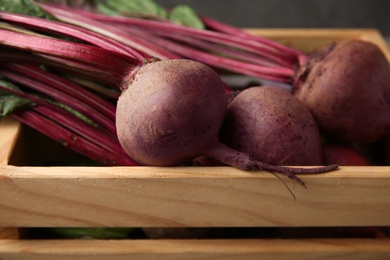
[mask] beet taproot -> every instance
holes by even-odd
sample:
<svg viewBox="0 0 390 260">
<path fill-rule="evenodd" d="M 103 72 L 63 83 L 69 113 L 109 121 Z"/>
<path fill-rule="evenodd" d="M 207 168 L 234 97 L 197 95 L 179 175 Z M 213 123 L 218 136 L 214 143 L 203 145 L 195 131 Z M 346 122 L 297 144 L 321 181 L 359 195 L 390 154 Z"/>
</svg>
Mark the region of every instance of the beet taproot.
<svg viewBox="0 0 390 260">
<path fill-rule="evenodd" d="M 226 101 L 225 87 L 217 74 L 205 65 L 187 60 L 172 60 L 168 61 L 159 61 L 148 63 L 139 70 L 127 89 L 124 90 L 117 103 L 116 122 L 119 140 L 127 153 L 138 162 L 145 165 L 155 165 L 164 166 L 181 164 L 196 156 L 204 154 L 216 140 L 226 109 Z"/>
<path fill-rule="evenodd" d="M 389 63 L 384 54 L 377 45 L 366 41 L 358 40 L 346 40 L 328 46 L 315 52 L 297 74 L 296 81 L 294 85 L 294 95 L 306 105 L 312 112 L 321 131 L 329 138 L 341 141 L 369 143 L 377 140 L 386 135 L 390 132 L 390 117 L 388 111 L 390 107 L 390 68 Z"/>
<path fill-rule="evenodd" d="M 222 141 L 231 148 L 249 153 L 255 159 L 263 162 L 275 165 L 322 165 L 321 137 L 317 126 L 308 108 L 301 103 L 296 97 L 286 90 L 275 87 L 264 86 L 260 87 L 252 87 L 244 90 L 229 103 L 224 123 L 221 131 Z"/>
</svg>

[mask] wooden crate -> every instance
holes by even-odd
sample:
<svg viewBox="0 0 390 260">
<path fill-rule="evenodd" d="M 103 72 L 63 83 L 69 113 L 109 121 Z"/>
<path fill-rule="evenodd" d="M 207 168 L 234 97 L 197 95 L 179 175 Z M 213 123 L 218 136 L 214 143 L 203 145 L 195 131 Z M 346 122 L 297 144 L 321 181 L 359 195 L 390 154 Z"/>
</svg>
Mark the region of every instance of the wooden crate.
<svg viewBox="0 0 390 260">
<path fill-rule="evenodd" d="M 305 190 L 288 179 L 287 183 L 296 196 L 295 200 L 280 181 L 269 173 L 261 172 L 252 174 L 228 167 L 98 167 L 65 166 L 66 162 L 77 157 L 71 152 L 9 118 L 4 118 L 0 124 L 0 259 L 13 259 L 18 256 L 33 259 L 65 259 L 72 257 L 79 259 L 127 259 L 132 256 L 136 259 L 247 259 L 271 258 L 280 259 L 390 259 L 390 240 L 365 238 L 340 239 L 237 239 L 105 240 L 42 240 L 20 239 L 18 229 L 26 227 L 295 227 L 390 226 L 390 167 L 342 167 L 337 171 L 319 175 L 309 175 L 301 176 L 309 188 Z M 308 52 L 331 41 L 353 38 L 357 38 L 375 42 L 390 58 L 386 43 L 377 30 L 325 29 L 271 29 L 250 29 L 252 33 L 259 34 Z M 54 161 L 57 166 L 47 166 L 47 161 Z"/>
</svg>

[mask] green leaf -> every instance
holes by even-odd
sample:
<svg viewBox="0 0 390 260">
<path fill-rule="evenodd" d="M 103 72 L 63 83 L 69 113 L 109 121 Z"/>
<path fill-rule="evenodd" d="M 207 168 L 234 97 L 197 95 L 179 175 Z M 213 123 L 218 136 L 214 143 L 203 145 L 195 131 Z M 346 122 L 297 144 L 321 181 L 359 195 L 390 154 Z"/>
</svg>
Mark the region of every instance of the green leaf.
<svg viewBox="0 0 390 260">
<path fill-rule="evenodd" d="M 112 16 L 120 15 L 121 14 L 117 11 L 111 8 L 104 3 L 102 2 L 98 2 L 96 5 L 96 7 L 99 11 L 100 13 Z"/>
<path fill-rule="evenodd" d="M 27 107 L 32 106 L 34 103 L 28 99 L 23 98 L 11 93 L 10 93 L 3 89 L 0 89 L 0 118 L 7 115 L 12 114 L 13 111 Z M 20 91 L 15 85 L 7 81 L 0 79 L 0 86 L 13 90 Z"/>
<path fill-rule="evenodd" d="M 159 17 L 165 18 L 167 17 L 167 13 L 165 9 L 151 0 L 107 0 L 104 5 L 103 3 L 98 5 L 99 11 L 112 16 L 115 12 L 117 15 L 142 16 L 146 16 Z"/>
<path fill-rule="evenodd" d="M 12 114 L 12 112 L 23 107 L 29 106 L 32 102 L 30 100 L 26 99 L 17 96 L 11 95 L 7 95 L 9 96 L 1 96 L 0 99 L 0 117 L 6 116 L 7 115 Z"/>
<path fill-rule="evenodd" d="M 134 228 L 50 228 L 51 231 L 55 233 L 62 238 L 67 238 L 88 239 L 124 239 L 128 237 L 130 233 L 134 231 Z"/>
<path fill-rule="evenodd" d="M 98 127 L 97 123 L 96 123 L 88 117 L 78 111 L 77 111 L 72 108 L 68 106 L 54 101 L 49 99 L 45 99 L 45 101 L 46 101 L 63 109 L 67 111 L 75 116 L 86 123 L 94 127 Z"/>
<path fill-rule="evenodd" d="M 189 6 L 185 5 L 177 5 L 169 14 L 169 20 L 185 26 L 191 27 L 199 29 L 204 29 L 205 27 L 203 23 L 197 14 L 194 9 Z"/>
<path fill-rule="evenodd" d="M 33 106 L 35 104 L 31 100 L 23 98 L 15 94 L 9 92 L 5 89 L 8 89 L 19 92 L 21 91 L 17 86 L 10 82 L 0 78 L 0 87 L 1 85 L 0 94 L 0 118 L 7 115 L 11 114 L 15 110 Z M 92 120 L 90 118 L 66 105 L 56 102 L 52 100 L 41 97 L 42 99 L 67 111 L 83 121 L 88 124 L 94 127 L 98 127 L 98 125 Z"/>
<path fill-rule="evenodd" d="M 9 12 L 27 15 L 37 17 L 43 18 L 51 20 L 57 20 L 55 17 L 48 13 L 44 10 L 32 0 L 0 0 L 0 11 Z"/>
<path fill-rule="evenodd" d="M 159 5 L 152 0 L 108 0 L 105 2 L 97 2 L 96 5 L 99 11 L 104 14 L 109 15 L 121 15 L 133 17 L 150 18 L 159 18 L 168 19 L 176 23 L 186 26 L 200 29 L 204 29 L 205 27 L 203 23 L 197 14 L 194 9 L 187 5 L 177 5 L 168 13 L 165 8 Z"/>
</svg>

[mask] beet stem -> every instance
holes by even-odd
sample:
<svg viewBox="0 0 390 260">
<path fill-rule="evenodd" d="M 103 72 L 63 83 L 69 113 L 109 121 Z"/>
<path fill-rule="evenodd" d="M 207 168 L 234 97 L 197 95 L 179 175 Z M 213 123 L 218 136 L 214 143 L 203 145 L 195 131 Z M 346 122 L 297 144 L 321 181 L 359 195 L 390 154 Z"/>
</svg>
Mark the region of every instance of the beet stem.
<svg viewBox="0 0 390 260">
<path fill-rule="evenodd" d="M 25 110 L 21 111 L 13 112 L 13 117 L 17 120 L 33 128 L 56 141 L 69 148 L 91 159 L 104 164 L 109 165 L 131 165 L 131 161 L 129 161 L 129 157 L 119 156 L 110 153 L 106 150 L 98 146 L 83 138 L 75 133 L 68 130 L 60 126 L 56 123 L 42 115 L 33 110 Z"/>
<path fill-rule="evenodd" d="M 115 121 L 115 116 L 116 110 L 115 106 L 111 103 L 82 87 L 62 77 L 57 76 L 53 74 L 32 66 L 24 65 L 13 64 L 9 65 L 5 65 L 12 70 L 32 79 L 36 80 L 59 91 L 79 100 L 79 103 L 87 105 L 97 110 L 105 116 Z"/>
<path fill-rule="evenodd" d="M 0 58 L 3 62 L 12 63 L 19 63 L 27 65 L 38 65 L 36 66 L 44 65 L 48 68 L 65 73 L 69 73 L 73 75 L 96 81 L 106 85 L 110 87 L 118 87 L 121 81 L 121 79 L 110 74 L 102 70 L 96 68 L 95 66 L 75 61 L 71 61 L 64 58 L 53 57 L 40 54 L 34 54 L 16 50 L 12 49 L 5 49 L 0 51 Z"/>
<path fill-rule="evenodd" d="M 128 163 L 125 165 L 139 165 L 127 155 L 119 143 L 118 138 L 108 135 L 104 132 L 100 131 L 99 128 L 92 126 L 88 124 L 84 121 L 74 115 L 63 109 L 51 103 L 36 96 L 19 91 L 7 88 L 0 85 L 0 89 L 10 93 L 30 100 L 37 105 L 30 109 L 34 110 L 43 116 L 45 116 L 65 128 L 83 137 L 102 148 L 106 149 L 110 153 L 114 154 L 117 156 L 123 157 L 123 161 L 125 161 L 127 157 Z"/>
<path fill-rule="evenodd" d="M 35 52 L 57 57 L 65 57 L 69 59 L 91 64 L 112 74 L 121 78 L 124 78 L 132 67 L 142 65 L 139 62 L 135 63 L 131 60 L 122 54 L 97 47 L 79 43 L 70 42 L 58 39 L 45 37 L 44 36 L 30 35 L 0 29 L 0 41 L 3 46 L 7 46 L 31 52 Z"/>
<path fill-rule="evenodd" d="M 183 57 L 199 61 L 213 66 L 227 69 L 245 74 L 255 73 L 255 76 L 259 76 L 259 72 L 265 71 L 268 73 L 284 75 L 286 77 L 291 78 L 295 74 L 294 70 L 277 64 L 275 62 L 271 61 L 266 58 L 257 56 L 256 54 L 245 52 L 225 46 L 208 42 L 203 40 L 195 39 L 193 37 L 181 36 L 176 36 L 173 34 L 166 34 L 159 32 L 154 33 L 153 35 L 149 34 L 143 30 L 127 28 L 127 30 L 147 39 L 176 53 Z M 169 40 L 155 35 L 166 36 L 177 41 Z M 281 82 L 284 79 L 283 76 Z"/>
<path fill-rule="evenodd" d="M 90 122 L 86 122 L 85 120 L 81 119 L 68 111 L 52 103 L 37 96 L 20 91 L 14 90 L 4 87 L 0 85 L 0 89 L 12 94 L 19 96 L 23 98 L 28 99 L 39 107 L 33 107 L 35 110 L 42 113 L 42 110 L 46 110 L 44 114 L 50 118 L 55 118 L 57 122 L 61 123 L 65 127 L 72 128 L 81 133 L 84 137 L 88 138 L 92 141 L 100 140 L 100 137 L 93 134 L 99 132 L 101 137 L 105 135 L 104 140 L 109 140 L 109 143 L 114 143 L 119 141 L 116 138 L 101 131 L 101 129 L 95 125 L 91 126 Z M 107 145 L 111 147 L 111 144 Z"/>
<path fill-rule="evenodd" d="M 283 68 L 291 70 L 293 69 L 293 63 L 284 59 L 276 59 L 267 55 L 267 52 L 259 51 L 258 49 L 246 47 L 240 48 L 237 46 L 230 46 L 223 43 L 219 41 L 211 41 L 204 37 L 194 37 L 194 35 L 183 34 L 179 33 L 173 33 L 168 31 L 155 29 L 145 28 L 147 29 L 137 27 L 136 29 L 141 30 L 151 35 L 165 38 L 166 40 L 171 39 L 174 41 L 180 41 L 182 45 L 192 46 L 196 46 L 198 48 L 202 48 L 207 51 L 213 53 L 214 53 L 216 49 L 221 57 L 232 55 L 231 54 L 233 50 L 252 55 L 252 60 L 258 60 L 260 64 L 261 61 L 266 60 Z M 125 30 L 129 31 L 136 28 L 127 26 Z M 196 55 L 192 58 L 196 61 Z"/>
<path fill-rule="evenodd" d="M 161 45 L 170 50 L 177 53 L 183 57 L 192 59 L 201 62 L 206 63 L 211 66 L 222 68 L 232 71 L 265 79 L 272 80 L 280 82 L 289 82 L 294 74 L 293 70 L 288 69 L 281 67 L 277 67 L 263 66 L 255 64 L 251 64 L 247 62 L 235 60 L 209 53 L 181 44 L 161 38 L 155 38 L 154 42 Z"/>
<path fill-rule="evenodd" d="M 40 3 L 39 5 L 48 12 L 55 16 L 55 17 L 63 22 L 75 25 L 86 29 L 105 36 L 128 46 L 141 53 L 145 58 L 149 58 L 152 56 L 157 57 L 161 59 L 169 59 L 180 58 L 173 54 L 166 51 L 162 48 L 157 47 L 149 42 L 136 37 L 122 30 L 110 25 L 107 25 L 107 23 L 98 21 L 90 18 L 85 13 L 79 10 L 63 6 L 58 6 L 42 4 Z"/>
<path fill-rule="evenodd" d="M 302 55 L 302 53 L 295 49 L 286 46 L 263 37 L 250 34 L 244 31 L 243 30 L 217 20 L 207 17 L 202 17 L 202 21 L 208 28 L 216 31 L 226 33 L 238 37 L 249 39 L 260 42 L 267 45 L 272 47 L 280 51 L 280 56 L 290 56 L 296 58 Z"/>
<path fill-rule="evenodd" d="M 13 81 L 35 90 L 43 94 L 48 95 L 56 101 L 66 105 L 79 112 L 89 117 L 113 135 L 116 136 L 116 130 L 113 117 L 110 119 L 98 112 L 93 108 L 73 97 L 68 95 L 63 92 L 58 90 L 47 84 L 47 82 L 42 82 L 40 77 L 32 78 L 28 78 L 22 75 L 23 71 L 12 71 L 12 65 L 10 65 L 8 70 L 4 68 L 0 68 L 0 74 Z M 50 76 L 52 80 L 51 84 L 58 84 L 57 80 L 54 75 L 43 75 L 42 73 L 42 77 L 48 77 Z M 2 65 L 6 67 L 8 65 Z"/>
<path fill-rule="evenodd" d="M 228 147 L 221 143 L 218 143 L 211 148 L 205 155 L 218 161 L 232 166 L 242 170 L 248 171 L 252 171 L 261 170 L 268 171 L 274 173 L 279 173 L 285 175 L 289 178 L 296 181 L 304 187 L 307 188 L 304 182 L 298 177 L 294 174 L 311 173 L 309 174 L 323 173 L 335 170 L 338 168 L 338 165 L 331 165 L 319 167 L 307 168 L 303 168 L 283 166 L 277 166 L 264 163 L 252 159 L 249 154 L 237 151 Z"/>
<path fill-rule="evenodd" d="M 285 64 L 286 54 L 281 55 L 279 50 L 277 50 L 270 44 L 265 44 L 259 40 L 247 39 L 244 41 L 240 38 L 232 36 L 228 34 L 215 31 L 196 29 L 169 22 L 156 21 L 120 16 L 111 16 L 94 13 L 83 10 L 74 10 L 68 7 L 58 7 L 47 5 L 40 5 L 45 9 L 57 17 L 64 20 L 62 15 L 67 16 L 74 14 L 82 14 L 82 17 L 87 17 L 95 21 L 107 23 L 120 24 L 127 26 L 136 26 L 144 29 L 155 30 L 158 32 L 165 32 L 169 34 L 173 34 L 191 36 L 197 39 L 202 39 L 225 45 L 228 45 L 232 47 L 255 52 L 267 57 L 272 60 L 281 64 Z M 289 67 L 291 68 L 295 65 L 293 62 L 289 62 Z"/>
<path fill-rule="evenodd" d="M 145 58 L 136 51 L 128 46 L 120 43 L 112 39 L 82 28 L 67 24 L 54 21 L 49 21 L 45 19 L 18 14 L 1 12 L 0 13 L 0 19 L 5 21 L 24 26 L 28 26 L 42 31 L 46 31 L 53 32 L 62 36 L 66 35 L 72 37 L 76 39 L 82 40 L 105 49 L 122 53 L 130 58 L 138 59 L 141 63 Z"/>
</svg>

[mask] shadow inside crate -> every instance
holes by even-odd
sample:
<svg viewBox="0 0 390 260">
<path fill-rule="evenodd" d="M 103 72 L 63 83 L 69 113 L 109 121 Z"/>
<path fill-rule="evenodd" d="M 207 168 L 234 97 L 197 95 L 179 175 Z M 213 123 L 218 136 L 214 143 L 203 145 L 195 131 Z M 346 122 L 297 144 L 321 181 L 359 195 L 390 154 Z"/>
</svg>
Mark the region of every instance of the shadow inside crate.
<svg viewBox="0 0 390 260">
<path fill-rule="evenodd" d="M 99 164 L 69 149 L 65 146 L 51 139 L 26 125 L 22 125 L 20 134 L 11 153 L 8 164 L 18 166 L 99 166 Z"/>
<path fill-rule="evenodd" d="M 231 227 L 227 228 L 211 227 L 202 228 L 197 228 L 24 228 L 20 229 L 20 239 L 284 239 L 329 238 L 390 238 L 390 227 Z"/>
</svg>

